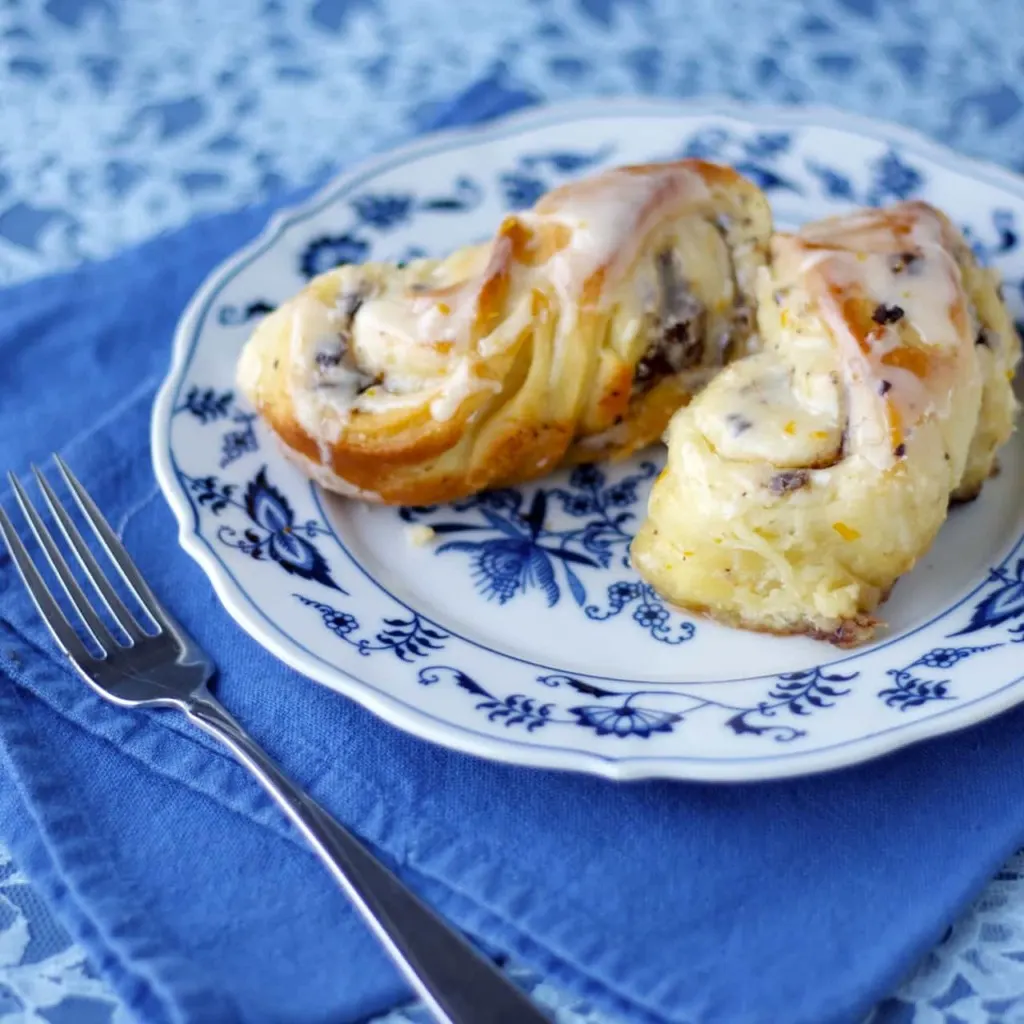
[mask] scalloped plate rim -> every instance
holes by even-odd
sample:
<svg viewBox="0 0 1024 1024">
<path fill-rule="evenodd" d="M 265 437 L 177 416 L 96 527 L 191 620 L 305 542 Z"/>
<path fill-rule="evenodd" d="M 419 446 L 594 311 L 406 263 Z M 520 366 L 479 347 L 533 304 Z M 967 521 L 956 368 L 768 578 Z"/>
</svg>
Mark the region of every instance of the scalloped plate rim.
<svg viewBox="0 0 1024 1024">
<path fill-rule="evenodd" d="M 707 782 L 754 782 L 828 772 L 854 766 L 929 739 L 967 729 L 1024 701 L 1023 675 L 986 694 L 919 719 L 815 750 L 745 758 L 700 758 L 662 755 L 615 758 L 577 749 L 546 746 L 475 732 L 442 719 L 319 657 L 287 635 L 253 603 L 198 529 L 197 513 L 180 485 L 170 442 L 171 411 L 190 355 L 190 340 L 202 310 L 216 294 L 226 276 L 268 248 L 290 226 L 311 216 L 342 192 L 391 166 L 436 152 L 570 121 L 636 116 L 722 117 L 757 125 L 759 118 L 776 126 L 825 128 L 899 145 L 954 172 L 981 179 L 1024 198 L 1024 178 L 992 162 L 965 156 L 912 128 L 823 105 L 792 106 L 749 103 L 718 96 L 689 102 L 664 98 L 609 97 L 536 106 L 472 126 L 443 129 L 384 152 L 335 177 L 308 198 L 272 213 L 263 231 L 209 273 L 181 315 L 173 337 L 171 362 L 155 399 L 150 422 L 151 456 L 157 481 L 177 521 L 179 545 L 204 570 L 220 602 L 237 624 L 281 661 L 298 672 L 355 701 L 394 726 L 427 741 L 490 760 L 543 769 L 580 771 L 620 782 L 659 778 Z M 856 757 L 834 756 L 852 745 L 857 747 Z M 1024 537 L 1017 537 L 1010 554 L 1020 550 Z"/>
</svg>

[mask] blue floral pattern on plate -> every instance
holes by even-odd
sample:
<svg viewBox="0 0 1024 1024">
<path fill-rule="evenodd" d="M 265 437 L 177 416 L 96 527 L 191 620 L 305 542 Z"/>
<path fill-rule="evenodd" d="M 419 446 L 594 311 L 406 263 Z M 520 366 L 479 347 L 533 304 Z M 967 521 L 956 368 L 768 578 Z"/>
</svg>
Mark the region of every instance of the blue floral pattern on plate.
<svg viewBox="0 0 1024 1024">
<path fill-rule="evenodd" d="M 654 462 L 641 462 L 637 472 L 609 484 L 601 468 L 589 464 L 573 470 L 565 486 L 551 489 L 537 488 L 526 512 L 522 490 L 507 489 L 488 492 L 455 502 L 448 508 L 459 517 L 445 520 L 445 510 L 438 507 L 403 508 L 399 514 L 407 523 L 428 523 L 435 536 L 469 536 L 474 539 L 447 540 L 436 547 L 436 553 L 457 552 L 470 555 L 471 573 L 482 596 L 501 605 L 533 588 L 542 591 L 550 608 L 561 600 L 563 582 L 575 602 L 590 619 L 600 622 L 632 607 L 632 619 L 653 638 L 667 644 L 679 644 L 694 637 L 695 625 L 672 613 L 653 589 L 637 577 L 603 584 L 606 594 L 602 604 L 590 603 L 583 578 L 589 569 L 629 568 L 628 549 L 638 512 L 637 484 L 651 480 L 657 472 Z M 553 501 L 576 522 L 558 529 L 548 526 L 548 507 Z M 478 520 L 464 514 L 477 512 Z"/>
<path fill-rule="evenodd" d="M 886 670 L 893 680 L 891 685 L 879 690 L 878 695 L 888 706 L 904 711 L 919 707 L 932 701 L 957 699 L 950 691 L 948 678 L 928 678 L 952 668 L 971 656 L 995 649 L 999 643 L 981 647 L 935 648 L 920 656 L 904 668 Z"/>
<path fill-rule="evenodd" d="M 463 213 L 471 210 L 480 203 L 481 187 L 469 176 L 459 176 L 449 194 L 419 198 L 408 192 L 400 193 L 362 194 L 350 200 L 349 204 L 355 224 L 343 233 L 315 237 L 306 244 L 299 257 L 299 268 L 302 276 L 308 279 L 342 265 L 363 262 L 370 253 L 372 243 L 359 230 L 388 231 L 411 220 L 415 214 L 424 212 Z M 407 261 L 418 256 L 407 251 L 400 258 Z"/>
<path fill-rule="evenodd" d="M 998 626 L 1024 615 L 1024 559 L 1019 559 L 1011 572 L 1008 566 L 1001 566 L 992 570 L 989 582 L 990 590 L 985 599 L 976 606 L 969 623 L 955 635 L 963 635 Z"/>
<path fill-rule="evenodd" d="M 539 697 L 516 693 L 500 699 L 461 670 L 448 666 L 431 666 L 420 671 L 419 682 L 430 686 L 446 678 L 468 693 L 484 699 L 474 705 L 491 722 L 499 722 L 507 728 L 521 725 L 528 733 L 549 725 L 574 726 L 592 730 L 598 736 L 648 738 L 655 733 L 673 733 L 679 724 L 691 722 L 706 708 L 728 713 L 723 724 L 736 735 L 770 736 L 777 742 L 787 743 L 807 735 L 803 728 L 774 721 L 781 711 L 802 718 L 818 710 L 833 707 L 837 699 L 851 693 L 850 688 L 839 685 L 854 680 L 859 673 L 828 673 L 819 668 L 781 674 L 770 686 L 766 684 L 767 693 L 747 706 L 732 704 L 709 691 L 632 690 L 627 692 L 607 689 L 570 675 L 556 673 L 538 676 L 536 682 L 551 688 L 563 687 L 606 703 L 566 706 Z M 697 728 L 707 724 L 706 716 L 701 718 Z"/>
<path fill-rule="evenodd" d="M 317 537 L 330 533 L 327 528 L 311 519 L 297 524 L 289 501 L 268 481 L 265 466 L 249 482 L 240 496 L 236 485 L 222 482 L 215 476 L 184 478 L 197 508 L 204 508 L 216 517 L 231 507 L 244 513 L 248 523 L 242 528 L 222 524 L 217 531 L 218 541 L 256 560 L 267 559 L 289 574 L 346 593 L 334 580 L 327 562 L 316 544 Z"/>
<path fill-rule="evenodd" d="M 242 456 L 258 450 L 258 444 L 253 424 L 257 418 L 254 413 L 241 410 L 236 407 L 234 392 L 230 390 L 220 392 L 192 387 L 175 413 L 188 412 L 202 425 L 220 421 L 228 421 L 231 425 L 221 436 L 221 455 L 218 466 L 222 470 Z M 251 303 L 242 320 L 267 311 L 258 303 Z M 228 324 L 232 322 L 232 318 L 221 315 L 221 323 Z"/>
<path fill-rule="evenodd" d="M 360 622 L 352 613 L 339 610 L 335 607 L 296 593 L 296 598 L 304 605 L 319 613 L 325 627 L 336 636 L 356 649 L 360 655 L 367 656 L 380 651 L 390 652 L 402 661 L 409 662 L 443 649 L 447 635 L 437 626 L 416 613 L 411 613 L 407 618 L 389 618 L 382 620 L 372 638 L 358 636 Z"/>
</svg>

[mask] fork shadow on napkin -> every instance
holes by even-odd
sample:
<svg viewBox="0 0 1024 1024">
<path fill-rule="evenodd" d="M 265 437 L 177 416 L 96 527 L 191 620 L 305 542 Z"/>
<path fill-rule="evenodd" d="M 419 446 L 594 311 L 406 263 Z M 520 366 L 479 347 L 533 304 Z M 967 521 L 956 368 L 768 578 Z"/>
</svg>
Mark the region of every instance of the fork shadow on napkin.
<svg viewBox="0 0 1024 1024">
<path fill-rule="evenodd" d="M 149 420 L 154 393 L 167 367 L 175 321 L 208 270 L 260 231 L 270 210 L 261 207 L 199 223 L 111 260 L 0 294 L 0 466 L 20 473 L 55 449 L 65 456 L 123 537 L 153 588 L 220 665 L 218 694 L 272 755 L 339 819 L 349 824 L 438 909 L 488 948 L 513 956 L 625 1022 L 856 1022 L 896 985 L 1024 838 L 1024 711 L 838 774 L 755 785 L 627 784 L 490 763 L 438 748 L 396 730 L 349 701 L 287 670 L 232 623 L 199 568 L 178 548 L 176 524 L 155 485 L 149 454 Z M 57 654 L 4 554 L 0 560 L 0 836 L 130 1011 L 141 1021 L 358 1021 L 408 998 L 404 984 L 322 867 L 242 768 L 176 716 L 114 709 L 89 692 Z M 433 125 L 480 121 L 530 99 L 497 79 L 433 113 Z"/>
</svg>

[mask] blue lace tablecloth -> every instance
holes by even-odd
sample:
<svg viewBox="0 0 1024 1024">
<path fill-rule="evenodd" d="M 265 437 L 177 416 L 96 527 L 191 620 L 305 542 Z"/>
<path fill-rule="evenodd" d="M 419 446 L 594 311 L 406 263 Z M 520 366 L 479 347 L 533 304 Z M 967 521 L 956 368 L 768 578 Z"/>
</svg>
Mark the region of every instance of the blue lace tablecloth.
<svg viewBox="0 0 1024 1024">
<path fill-rule="evenodd" d="M 221 0 L 216 4 L 187 0 L 0 0 L 0 285 L 47 273 L 85 258 L 99 258 L 204 212 L 220 211 L 323 178 L 336 168 L 414 132 L 445 99 L 483 84 L 553 100 L 598 94 L 731 95 L 764 101 L 828 103 L 913 125 L 965 152 L 1024 169 L 1024 17 L 1019 0 L 774 0 L 688 0 L 537 0 L 500 4 L 492 0 Z M 939 1022 L 1024 1021 L 1024 856 L 1018 854 L 907 982 L 872 1014 L 872 1022 Z M 0 1023 L 121 1024 L 128 1019 L 4 850 L 0 847 Z M 523 977 L 539 1000 L 558 1009 L 558 1024 L 613 1024 L 536 977 Z M 374 1024 L 427 1022 L 422 1009 L 400 1008 Z"/>
</svg>

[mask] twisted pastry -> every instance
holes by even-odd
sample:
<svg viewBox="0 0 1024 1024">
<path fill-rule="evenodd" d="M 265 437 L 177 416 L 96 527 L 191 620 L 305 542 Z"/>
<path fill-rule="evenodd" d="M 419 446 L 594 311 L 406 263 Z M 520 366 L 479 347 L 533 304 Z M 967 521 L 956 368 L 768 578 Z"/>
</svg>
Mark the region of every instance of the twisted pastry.
<svg viewBox="0 0 1024 1024">
<path fill-rule="evenodd" d="M 667 468 L 652 491 L 648 517 L 632 545 L 633 564 L 670 601 L 734 625 L 778 633 L 803 633 L 849 647 L 869 638 L 878 621 L 871 615 L 895 583 L 931 545 L 953 501 L 973 498 L 993 469 L 996 450 L 1012 432 L 1015 405 L 1011 382 L 1021 344 L 999 295 L 996 275 L 979 267 L 964 239 L 943 214 L 922 202 L 908 202 L 886 209 L 825 220 L 772 239 L 771 266 L 759 285 L 758 322 L 765 350 L 729 366 L 669 425 Z"/>
<path fill-rule="evenodd" d="M 694 160 L 623 168 L 556 189 L 529 211 L 505 218 L 492 242 L 459 250 L 444 260 L 419 260 L 403 268 L 381 264 L 342 267 L 315 278 L 304 291 L 263 320 L 243 350 L 238 367 L 238 384 L 301 467 L 324 486 L 344 494 L 388 503 L 429 504 L 540 476 L 558 464 L 625 455 L 659 439 L 671 416 L 722 363 L 746 350 L 752 328 L 757 270 L 765 264 L 772 219 L 761 190 L 730 169 Z"/>
</svg>

